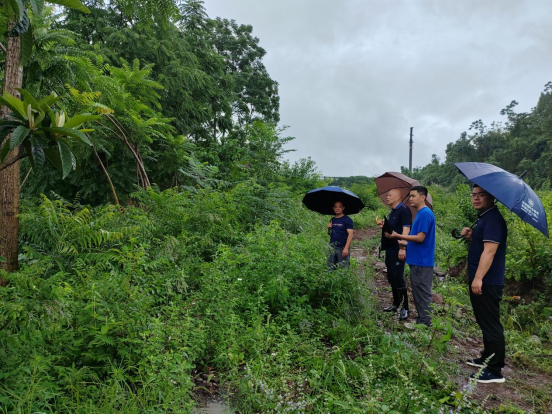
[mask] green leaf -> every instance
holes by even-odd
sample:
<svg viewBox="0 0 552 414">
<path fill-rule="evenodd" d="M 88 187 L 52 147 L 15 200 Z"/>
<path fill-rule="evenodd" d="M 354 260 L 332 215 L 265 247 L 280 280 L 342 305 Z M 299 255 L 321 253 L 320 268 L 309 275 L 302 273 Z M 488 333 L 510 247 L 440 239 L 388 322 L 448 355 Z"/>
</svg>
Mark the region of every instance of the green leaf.
<svg viewBox="0 0 552 414">
<path fill-rule="evenodd" d="M 44 165 L 45 160 L 45 156 L 44 151 L 39 139 L 31 136 L 30 140 L 32 149 L 31 152 L 31 159 L 35 165 L 32 167 L 36 166 L 41 167 Z"/>
<path fill-rule="evenodd" d="M 8 135 L 12 133 L 12 132 L 15 127 L 5 126 L 7 127 L 0 128 L 0 146 L 4 140 Z"/>
<path fill-rule="evenodd" d="M 40 109 L 46 111 L 51 108 L 49 107 L 52 105 L 61 99 L 63 99 L 61 97 L 54 94 L 48 96 L 46 96 L 38 101 L 38 105 Z"/>
<path fill-rule="evenodd" d="M 22 18 L 4 35 L 7 37 L 18 37 L 25 33 L 29 31 L 30 25 L 30 21 L 28 17 L 25 8 L 24 11 Z"/>
<path fill-rule="evenodd" d="M 8 15 L 8 19 L 9 18 L 14 21 L 19 21 L 23 18 L 25 10 L 25 8 L 22 1 L 20 0 L 7 0 L 7 6 L 15 13 L 12 15 Z"/>
<path fill-rule="evenodd" d="M 52 146 L 44 149 L 44 153 L 46 157 L 57 169 L 62 170 L 62 164 L 60 154 L 57 148 Z"/>
<path fill-rule="evenodd" d="M 23 99 L 23 106 L 26 108 L 29 103 L 33 109 L 39 109 L 39 106 L 37 102 L 33 96 L 26 90 L 22 88 L 18 88 L 17 90 L 21 95 Z"/>
<path fill-rule="evenodd" d="M 44 0 L 30 0 L 32 10 L 35 15 L 40 16 L 42 13 L 44 9 Z"/>
<path fill-rule="evenodd" d="M 97 115 L 85 114 L 80 114 L 73 117 L 66 121 L 63 127 L 68 128 L 76 128 L 87 122 L 93 121 L 101 118 L 101 117 Z"/>
<path fill-rule="evenodd" d="M 0 103 L 6 106 L 11 109 L 13 113 L 16 117 L 25 121 L 28 121 L 26 110 L 24 106 L 22 101 L 9 93 L 9 92 L 5 91 L 2 97 L 0 97 Z"/>
<path fill-rule="evenodd" d="M 41 130 L 57 134 L 61 136 L 66 136 L 70 137 L 75 138 L 90 146 L 92 145 L 90 141 L 87 136 L 83 133 L 77 130 L 71 128 L 59 127 L 46 127 Z"/>
<path fill-rule="evenodd" d="M 75 165 L 75 158 L 68 145 L 63 142 L 58 141 L 58 145 L 61 162 L 62 170 L 62 175 L 63 179 L 66 178 L 69 173 L 74 169 Z"/>
<path fill-rule="evenodd" d="M 30 131 L 31 130 L 27 127 L 22 125 L 19 125 L 13 132 L 11 137 L 9 147 L 10 145 L 10 149 L 13 149 L 17 147 L 22 144 L 25 139 L 28 135 Z"/>
<path fill-rule="evenodd" d="M 4 258 L 6 257 L 0 256 L 0 262 L 5 262 L 8 261 Z"/>
<path fill-rule="evenodd" d="M 10 147 L 10 145 L 6 144 L 5 146 L 4 144 L 0 150 L 0 164 L 2 164 L 11 150 Z"/>
<path fill-rule="evenodd" d="M 72 8 L 85 13 L 90 13 L 90 10 L 78 0 L 48 0 L 49 2 L 70 8 Z"/>
<path fill-rule="evenodd" d="M 33 47 L 33 35 L 31 27 L 27 31 L 21 35 L 20 44 L 20 65 L 24 65 L 30 61 L 32 53 Z"/>
</svg>

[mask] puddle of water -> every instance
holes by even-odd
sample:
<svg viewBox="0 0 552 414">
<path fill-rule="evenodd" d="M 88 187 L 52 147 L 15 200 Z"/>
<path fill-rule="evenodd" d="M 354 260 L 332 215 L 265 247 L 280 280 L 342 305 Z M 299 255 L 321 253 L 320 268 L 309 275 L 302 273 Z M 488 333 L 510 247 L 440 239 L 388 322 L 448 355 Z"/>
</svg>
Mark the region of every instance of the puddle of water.
<svg viewBox="0 0 552 414">
<path fill-rule="evenodd" d="M 234 412 L 225 403 L 218 401 L 209 401 L 205 406 L 200 408 L 196 409 L 195 414 L 231 414 Z"/>
</svg>

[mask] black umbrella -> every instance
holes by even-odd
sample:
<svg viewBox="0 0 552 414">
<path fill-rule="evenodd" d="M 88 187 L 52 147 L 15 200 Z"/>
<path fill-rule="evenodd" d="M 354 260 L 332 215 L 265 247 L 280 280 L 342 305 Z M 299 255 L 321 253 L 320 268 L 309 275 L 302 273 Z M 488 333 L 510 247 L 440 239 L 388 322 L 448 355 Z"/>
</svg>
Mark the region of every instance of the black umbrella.
<svg viewBox="0 0 552 414">
<path fill-rule="evenodd" d="M 313 190 L 307 193 L 302 200 L 304 205 L 310 210 L 326 215 L 333 215 L 333 205 L 339 200 L 345 208 L 344 213 L 348 215 L 358 213 L 365 207 L 363 203 L 357 195 L 350 191 L 336 186 L 327 186 Z"/>
</svg>

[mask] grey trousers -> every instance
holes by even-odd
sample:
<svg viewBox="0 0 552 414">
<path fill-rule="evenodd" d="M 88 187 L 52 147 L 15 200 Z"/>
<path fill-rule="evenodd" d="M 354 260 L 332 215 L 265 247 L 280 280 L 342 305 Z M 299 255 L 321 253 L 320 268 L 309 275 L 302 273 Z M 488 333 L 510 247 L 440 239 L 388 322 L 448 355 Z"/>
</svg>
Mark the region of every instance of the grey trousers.
<svg viewBox="0 0 552 414">
<path fill-rule="evenodd" d="M 330 243 L 329 248 L 327 263 L 328 269 L 333 270 L 337 268 L 344 268 L 348 269 L 350 262 L 350 253 L 345 257 L 342 256 L 343 247 L 337 247 L 331 244 Z"/>
<path fill-rule="evenodd" d="M 432 299 L 433 267 L 427 267 L 412 265 L 410 265 L 410 274 L 412 286 L 412 291 L 418 316 L 416 323 L 423 324 L 430 326 L 432 321 L 431 316 L 431 310 L 430 306 Z"/>
</svg>

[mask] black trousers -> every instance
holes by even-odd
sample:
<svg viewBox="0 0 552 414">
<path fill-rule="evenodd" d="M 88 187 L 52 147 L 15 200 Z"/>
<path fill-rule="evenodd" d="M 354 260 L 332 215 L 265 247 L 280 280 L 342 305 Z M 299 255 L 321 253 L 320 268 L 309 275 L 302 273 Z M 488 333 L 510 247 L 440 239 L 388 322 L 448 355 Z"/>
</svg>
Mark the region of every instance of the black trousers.
<svg viewBox="0 0 552 414">
<path fill-rule="evenodd" d="M 500 303 L 503 293 L 503 286 L 487 285 L 483 283 L 482 290 L 482 295 L 474 295 L 470 288 L 470 298 L 476 320 L 483 333 L 484 349 L 481 354 L 481 358 L 487 360 L 492 354 L 493 356 L 488 363 L 487 369 L 495 375 L 499 375 L 505 364 L 505 343 L 503 327 L 500 321 Z"/>
<path fill-rule="evenodd" d="M 404 272 L 405 262 L 398 259 L 398 252 L 386 252 L 385 257 L 385 262 L 387 269 L 387 277 L 388 281 L 393 288 L 400 289 L 405 289 L 407 286 L 404 277 Z"/>
</svg>

